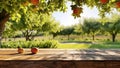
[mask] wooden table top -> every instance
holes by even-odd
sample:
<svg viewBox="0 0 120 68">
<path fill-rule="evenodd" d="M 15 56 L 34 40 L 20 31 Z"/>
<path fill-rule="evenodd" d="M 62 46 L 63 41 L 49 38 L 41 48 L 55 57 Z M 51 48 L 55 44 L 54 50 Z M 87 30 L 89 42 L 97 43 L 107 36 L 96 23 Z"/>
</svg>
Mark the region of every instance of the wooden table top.
<svg viewBox="0 0 120 68">
<path fill-rule="evenodd" d="M 39 52 L 36 54 L 31 54 L 31 50 L 29 49 L 23 49 L 26 51 L 22 54 L 18 54 L 17 51 L 17 49 L 0 49 L 0 60 L 120 60 L 120 49 L 82 49 L 80 50 L 76 49 L 78 50 L 72 49 L 39 49 Z"/>
</svg>

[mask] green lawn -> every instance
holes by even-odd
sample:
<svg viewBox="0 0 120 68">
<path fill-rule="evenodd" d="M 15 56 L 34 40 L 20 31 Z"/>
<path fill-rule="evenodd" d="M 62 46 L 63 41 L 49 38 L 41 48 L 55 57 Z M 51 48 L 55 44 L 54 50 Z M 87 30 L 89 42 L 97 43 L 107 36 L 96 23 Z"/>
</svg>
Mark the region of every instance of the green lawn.
<svg viewBox="0 0 120 68">
<path fill-rule="evenodd" d="M 68 43 L 62 43 L 56 47 L 59 49 L 119 49 L 120 47 L 120 43 L 107 43 L 93 44 L 85 44 L 81 43 L 83 44 L 79 43 L 74 44 Z"/>
<path fill-rule="evenodd" d="M 65 44 L 61 44 L 57 46 L 57 48 L 64 49 L 87 49 L 92 45 L 82 44 L 71 44 L 67 43 L 69 44 L 66 43 Z"/>
<path fill-rule="evenodd" d="M 63 49 L 120 49 L 120 41 L 114 42 L 115 43 L 108 41 L 99 41 L 101 40 L 97 41 L 80 41 L 72 40 L 64 41 L 50 40 L 46 40 L 42 41 L 36 40 L 38 41 L 10 41 L 2 42 L 1 48 L 18 48 L 16 47 L 20 46 L 24 48 L 38 47 L 39 48 L 48 48 Z"/>
</svg>

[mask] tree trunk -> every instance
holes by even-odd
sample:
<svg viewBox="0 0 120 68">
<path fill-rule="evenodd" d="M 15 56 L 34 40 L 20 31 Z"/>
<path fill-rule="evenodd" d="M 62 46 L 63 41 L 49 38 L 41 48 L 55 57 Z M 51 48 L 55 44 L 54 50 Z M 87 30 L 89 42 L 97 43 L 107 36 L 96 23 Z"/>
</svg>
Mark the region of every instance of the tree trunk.
<svg viewBox="0 0 120 68">
<path fill-rule="evenodd" d="M 93 33 L 92 38 L 94 41 L 95 39 L 95 35 Z"/>
<path fill-rule="evenodd" d="M 82 38 L 83 40 L 84 36 L 82 33 Z"/>
<path fill-rule="evenodd" d="M 27 41 L 31 40 L 29 38 L 29 33 L 27 29 L 26 32 L 26 36 L 25 34 L 26 41 Z"/>
<path fill-rule="evenodd" d="M 115 39 L 117 34 L 112 34 L 112 42 L 115 42 Z"/>
<path fill-rule="evenodd" d="M 26 36 L 26 41 L 29 41 L 30 40 L 28 36 Z"/>
<path fill-rule="evenodd" d="M 53 33 L 53 39 L 55 39 L 55 35 Z"/>
<path fill-rule="evenodd" d="M 53 34 L 53 39 L 56 39 L 54 38 L 58 35 L 57 34 Z"/>
<path fill-rule="evenodd" d="M 23 32 L 24 38 L 25 36 L 26 41 L 30 41 L 34 39 L 35 36 L 32 36 L 32 32 L 29 31 L 29 30 L 25 30 L 27 31 Z"/>
<path fill-rule="evenodd" d="M 4 30 L 5 26 L 5 24 L 8 20 L 9 19 L 9 15 L 4 9 L 0 14 L 0 48 L 1 46 L 2 34 Z"/>
<path fill-rule="evenodd" d="M 70 39 L 70 35 L 68 35 L 68 41 Z"/>
</svg>

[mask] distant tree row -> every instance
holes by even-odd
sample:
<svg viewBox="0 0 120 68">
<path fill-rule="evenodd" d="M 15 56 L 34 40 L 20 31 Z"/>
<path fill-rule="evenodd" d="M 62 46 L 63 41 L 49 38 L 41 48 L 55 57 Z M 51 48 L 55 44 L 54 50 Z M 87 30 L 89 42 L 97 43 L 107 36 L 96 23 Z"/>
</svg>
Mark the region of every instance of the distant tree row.
<svg viewBox="0 0 120 68">
<path fill-rule="evenodd" d="M 3 31 L 3 35 L 4 39 L 6 37 L 13 37 L 19 34 L 16 32 L 21 32 L 22 36 L 24 36 L 26 39 L 26 41 L 31 40 L 33 40 L 35 36 L 41 33 L 45 33 L 52 34 L 53 36 L 53 40 L 56 36 L 61 35 L 66 35 L 69 41 L 70 37 L 70 35 L 73 34 L 80 34 L 82 35 L 87 34 L 93 37 L 92 38 L 94 41 L 95 39 L 96 34 L 103 34 L 107 33 L 111 35 L 112 39 L 112 40 L 114 43 L 117 35 L 120 31 L 120 19 L 119 14 L 114 14 L 111 16 L 104 18 L 100 19 L 92 18 L 88 18 L 84 19 L 84 21 L 82 24 L 80 20 L 79 23 L 73 26 L 68 26 L 70 27 L 66 26 L 65 27 L 59 26 L 61 25 L 50 16 L 51 15 L 43 14 L 39 15 L 35 13 L 29 13 L 27 14 L 23 14 L 23 17 L 17 22 L 12 19 L 10 19 L 6 25 L 7 26 L 4 32 Z"/>
<path fill-rule="evenodd" d="M 103 34 L 103 35 L 107 33 L 110 35 L 111 35 L 112 38 L 111 38 L 114 43 L 117 35 L 120 31 L 120 19 L 119 14 L 112 14 L 111 16 L 104 18 L 101 19 L 89 18 L 84 19 L 84 21 L 82 24 L 81 22 L 76 25 L 70 27 L 66 27 L 61 30 L 58 34 L 65 35 L 67 35 L 69 40 L 69 37 L 71 34 L 83 34 L 81 35 L 87 34 L 93 37 L 92 38 L 94 41 L 95 39 L 95 35 L 98 34 Z"/>
<path fill-rule="evenodd" d="M 85 18 L 84 23 L 79 23 L 75 28 L 75 32 L 81 32 L 83 34 L 90 34 L 92 36 L 93 40 L 95 39 L 95 35 L 99 33 L 102 34 L 109 33 L 111 35 L 112 39 L 112 40 L 114 43 L 117 35 L 120 31 L 120 19 L 119 14 L 114 14 L 109 17 L 107 17 L 102 19 L 98 19 L 92 18 L 86 19 Z"/>
</svg>

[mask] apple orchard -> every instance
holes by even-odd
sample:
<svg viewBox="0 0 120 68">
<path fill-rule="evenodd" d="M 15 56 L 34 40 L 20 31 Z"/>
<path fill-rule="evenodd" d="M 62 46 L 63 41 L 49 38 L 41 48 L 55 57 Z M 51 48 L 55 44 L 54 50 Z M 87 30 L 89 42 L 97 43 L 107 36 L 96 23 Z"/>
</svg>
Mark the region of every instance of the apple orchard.
<svg viewBox="0 0 120 68">
<path fill-rule="evenodd" d="M 61 11 L 65 12 L 67 8 L 66 6 L 66 2 L 70 1 L 72 3 L 71 5 L 71 9 L 73 12 L 71 13 L 73 17 L 74 15 L 75 19 L 76 17 L 80 17 L 80 15 L 83 11 L 83 5 L 87 5 L 87 6 L 92 8 L 92 7 L 96 6 L 99 11 L 99 15 L 102 17 L 105 17 L 106 15 L 106 13 L 111 13 L 112 10 L 115 9 L 118 11 L 120 11 L 120 0 L 0 0 L 0 42 L 2 38 L 3 37 L 1 37 L 5 27 L 6 22 L 11 18 L 14 18 L 15 22 L 16 21 L 22 18 L 21 14 L 23 14 L 29 11 L 30 13 L 30 11 L 34 13 L 44 14 L 48 14 L 48 15 L 55 11 Z"/>
</svg>

